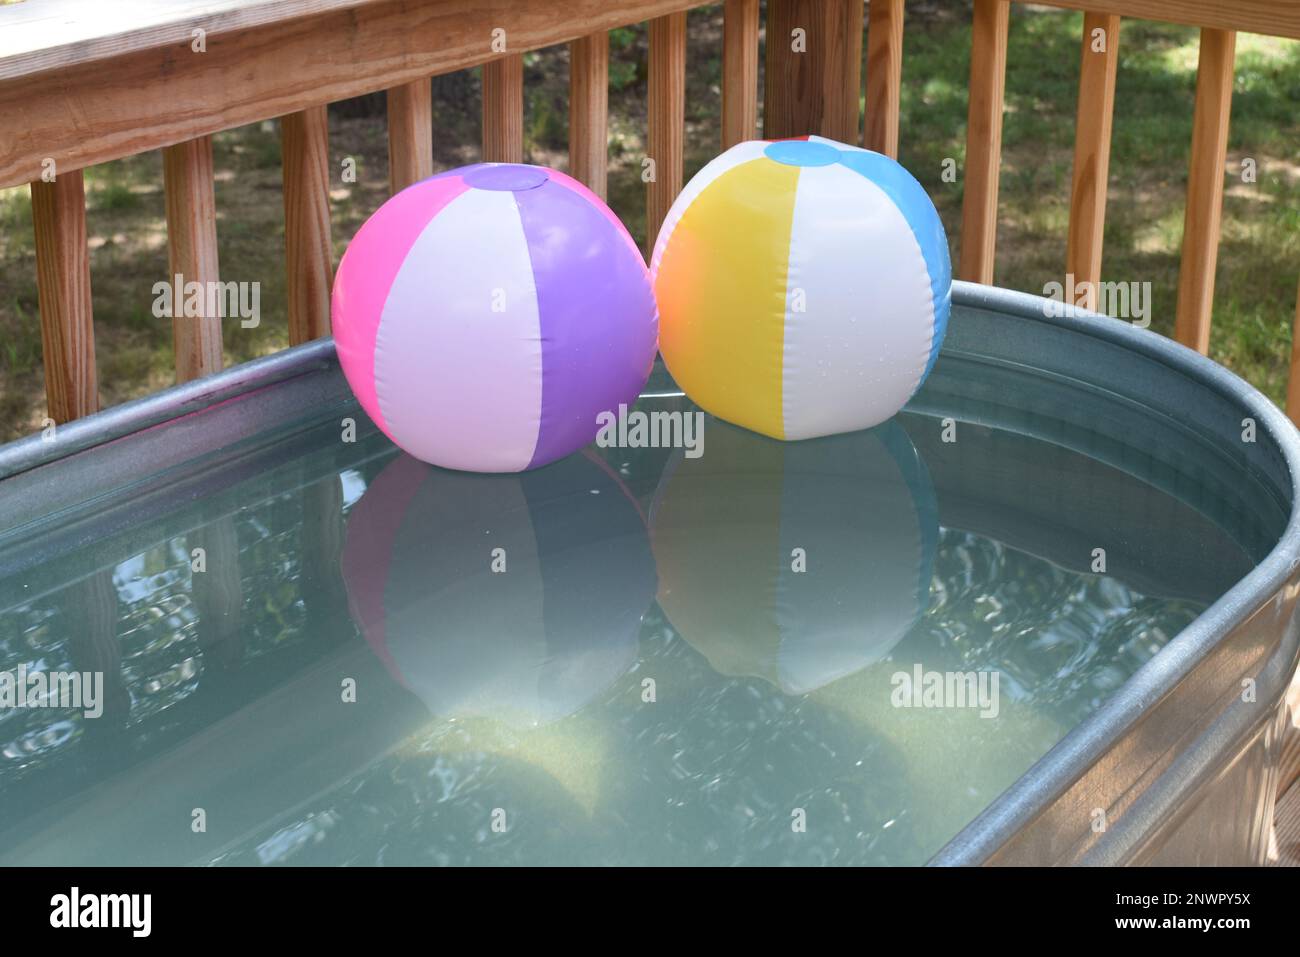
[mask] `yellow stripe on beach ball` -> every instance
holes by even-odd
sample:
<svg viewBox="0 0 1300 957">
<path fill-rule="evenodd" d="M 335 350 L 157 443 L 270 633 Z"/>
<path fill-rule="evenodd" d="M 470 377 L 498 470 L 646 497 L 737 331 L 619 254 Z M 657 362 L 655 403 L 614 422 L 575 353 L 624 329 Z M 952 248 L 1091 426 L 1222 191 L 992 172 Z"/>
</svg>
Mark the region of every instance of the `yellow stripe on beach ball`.
<svg viewBox="0 0 1300 957">
<path fill-rule="evenodd" d="M 724 419 L 774 437 L 783 437 L 782 387 L 788 263 L 796 190 L 801 169 L 758 158 L 725 172 L 688 206 L 664 248 L 656 291 L 661 320 L 660 349 L 677 383 L 705 410 Z"/>
</svg>

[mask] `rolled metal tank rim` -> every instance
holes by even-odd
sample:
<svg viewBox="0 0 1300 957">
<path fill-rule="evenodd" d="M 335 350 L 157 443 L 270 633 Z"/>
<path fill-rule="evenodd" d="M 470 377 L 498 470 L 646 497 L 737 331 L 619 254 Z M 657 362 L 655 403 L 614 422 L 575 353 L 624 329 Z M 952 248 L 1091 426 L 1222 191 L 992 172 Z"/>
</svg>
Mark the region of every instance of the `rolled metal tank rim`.
<svg viewBox="0 0 1300 957">
<path fill-rule="evenodd" d="M 1295 580 L 1300 561 L 1300 432 L 1265 395 L 1224 367 L 1166 337 L 1099 314 L 1076 311 L 1074 315 L 1049 315 L 1043 297 L 964 282 L 954 282 L 954 304 L 1047 323 L 1134 351 L 1237 403 L 1257 423 L 1259 432 L 1273 438 L 1284 458 L 1290 479 L 1291 511 L 1279 541 L 1262 561 L 1144 665 L 1094 713 L 1071 731 L 931 859 L 930 865 L 976 865 L 988 860 L 1005 842 L 1045 810 L 1133 726 L 1152 705 L 1172 690 L 1222 639 L 1267 601 L 1274 599 Z"/>
</svg>

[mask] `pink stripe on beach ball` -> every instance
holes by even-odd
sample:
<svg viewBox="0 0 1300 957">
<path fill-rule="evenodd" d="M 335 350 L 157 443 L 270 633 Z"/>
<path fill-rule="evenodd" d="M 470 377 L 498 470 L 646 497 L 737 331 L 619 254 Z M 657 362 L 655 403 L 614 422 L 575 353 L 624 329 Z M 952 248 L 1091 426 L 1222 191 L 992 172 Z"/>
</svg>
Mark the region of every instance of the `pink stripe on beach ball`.
<svg viewBox="0 0 1300 957">
<path fill-rule="evenodd" d="M 361 406 L 374 422 L 392 438 L 381 412 L 376 390 L 374 369 L 375 347 L 380 319 L 394 279 L 416 239 L 428 224 L 444 207 L 469 188 L 458 175 L 424 180 L 403 190 L 403 202 L 387 202 L 361 227 L 343 256 L 335 278 L 331 300 L 331 312 L 335 315 L 346 313 L 351 319 L 347 324 L 335 323 L 334 338 L 340 363 Z"/>
</svg>

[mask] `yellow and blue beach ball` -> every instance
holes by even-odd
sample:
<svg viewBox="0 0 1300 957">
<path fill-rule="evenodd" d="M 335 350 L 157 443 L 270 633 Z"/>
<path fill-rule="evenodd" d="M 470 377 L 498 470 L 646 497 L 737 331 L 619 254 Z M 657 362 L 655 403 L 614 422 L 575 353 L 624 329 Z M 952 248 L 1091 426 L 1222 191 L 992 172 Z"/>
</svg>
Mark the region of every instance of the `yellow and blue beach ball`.
<svg viewBox="0 0 1300 957">
<path fill-rule="evenodd" d="M 883 155 L 813 135 L 804 139 L 742 142 L 709 163 L 687 184 L 667 215 L 653 251 L 651 269 L 660 314 L 660 351 L 675 381 L 703 410 L 776 439 L 803 439 L 872 427 L 894 415 L 921 385 L 936 361 L 950 310 L 951 263 L 940 217 L 922 186 L 898 163 Z"/>
</svg>

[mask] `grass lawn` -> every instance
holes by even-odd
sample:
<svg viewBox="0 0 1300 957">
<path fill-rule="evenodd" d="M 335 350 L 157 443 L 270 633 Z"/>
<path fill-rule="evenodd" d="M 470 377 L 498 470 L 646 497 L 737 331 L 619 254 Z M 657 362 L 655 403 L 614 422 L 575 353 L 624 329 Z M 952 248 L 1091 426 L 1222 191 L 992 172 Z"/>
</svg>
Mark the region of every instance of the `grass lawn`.
<svg viewBox="0 0 1300 957">
<path fill-rule="evenodd" d="M 1278 401 L 1285 393 L 1300 245 L 1300 42 L 1239 35 L 1211 354 Z M 1152 283 L 1152 328 L 1172 333 L 1193 109 L 1198 31 L 1127 20 L 1122 25 L 1102 280 Z M 1011 10 L 996 283 L 1041 294 L 1045 282 L 1063 280 L 1082 16 L 1018 3 Z M 173 377 L 170 321 L 152 316 L 153 284 L 168 274 L 160 154 L 150 153 L 86 170 L 99 382 L 105 407 L 168 385 Z M 214 140 L 221 278 L 261 283 L 262 323 L 256 330 L 225 324 L 226 362 L 246 360 L 287 346 L 279 134 L 275 121 L 220 133 Z M 942 214 L 957 261 L 969 67 L 969 3 L 962 0 L 908 4 L 903 73 L 901 160 L 927 188 Z M 0 190 L 0 441 L 37 431 L 45 414 L 32 228 L 28 189 Z M 336 259 L 361 223 L 387 196 L 387 150 L 382 93 L 331 107 L 332 219 Z M 646 37 L 643 27 L 613 31 L 611 47 L 609 202 L 640 242 L 645 228 L 640 163 L 644 150 Z M 687 177 L 718 152 L 722 17 L 719 5 L 688 15 Z M 567 50 L 556 47 L 526 56 L 526 160 L 567 167 Z M 435 162 L 442 169 L 478 160 L 480 98 L 478 70 L 434 79 Z M 356 161 L 356 183 L 341 181 L 345 157 Z M 956 162 L 956 182 L 944 182 L 942 172 L 948 158 Z M 1253 160 L 1256 182 L 1242 180 L 1242 161 Z"/>
</svg>

